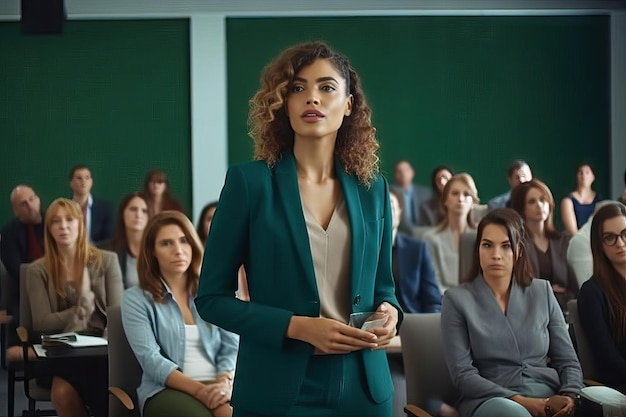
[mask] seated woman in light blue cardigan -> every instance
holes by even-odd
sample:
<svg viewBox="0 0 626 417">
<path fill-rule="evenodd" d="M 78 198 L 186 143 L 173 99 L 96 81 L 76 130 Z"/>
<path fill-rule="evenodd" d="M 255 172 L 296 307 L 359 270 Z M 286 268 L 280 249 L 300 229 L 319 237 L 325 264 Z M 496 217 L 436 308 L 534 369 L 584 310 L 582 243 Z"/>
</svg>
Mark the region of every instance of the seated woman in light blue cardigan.
<svg viewBox="0 0 626 417">
<path fill-rule="evenodd" d="M 203 250 L 193 226 L 185 215 L 177 211 L 164 211 L 154 216 L 149 222 L 145 229 L 138 261 L 139 286 L 130 288 L 124 294 L 122 305 L 122 318 L 125 334 L 134 353 L 143 370 L 142 381 L 137 391 L 140 410 L 145 417 L 173 417 L 177 416 L 202 417 L 228 417 L 232 415 L 230 402 L 238 345 L 238 336 L 202 320 L 199 316 L 193 301 L 196 296 Z"/>
<path fill-rule="evenodd" d="M 480 221 L 474 252 L 473 270 L 475 278 L 466 284 L 450 289 L 444 294 L 441 320 L 444 355 L 451 377 L 460 395 L 456 407 L 461 417 L 514 417 L 551 416 L 560 411 L 559 416 L 572 415 L 576 406 L 575 399 L 582 386 L 582 371 L 568 333 L 563 315 L 548 280 L 532 279 L 532 268 L 525 257 L 523 220 L 513 209 L 492 210 Z"/>
</svg>

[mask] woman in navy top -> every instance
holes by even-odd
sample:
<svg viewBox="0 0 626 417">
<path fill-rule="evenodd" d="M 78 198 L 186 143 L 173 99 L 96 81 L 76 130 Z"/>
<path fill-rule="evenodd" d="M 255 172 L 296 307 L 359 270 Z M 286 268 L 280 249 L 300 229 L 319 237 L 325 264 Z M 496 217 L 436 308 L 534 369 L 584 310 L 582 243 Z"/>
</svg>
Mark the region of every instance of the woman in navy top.
<svg viewBox="0 0 626 417">
<path fill-rule="evenodd" d="M 574 235 L 585 223 L 594 211 L 596 203 L 601 199 L 592 188 L 592 185 L 595 180 L 595 176 L 591 167 L 588 163 L 584 162 L 578 165 L 576 173 L 577 185 L 576 189 L 567 195 L 561 202 L 561 216 L 565 229 L 570 235 Z"/>
<path fill-rule="evenodd" d="M 578 308 L 581 324 L 592 352 L 598 374 L 597 378 L 604 383 L 626 393 L 626 305 L 624 301 L 626 297 L 626 207 L 620 203 L 612 203 L 601 208 L 593 217 L 591 229 L 591 246 L 593 258 L 593 276 L 582 285 L 578 300 Z"/>
</svg>

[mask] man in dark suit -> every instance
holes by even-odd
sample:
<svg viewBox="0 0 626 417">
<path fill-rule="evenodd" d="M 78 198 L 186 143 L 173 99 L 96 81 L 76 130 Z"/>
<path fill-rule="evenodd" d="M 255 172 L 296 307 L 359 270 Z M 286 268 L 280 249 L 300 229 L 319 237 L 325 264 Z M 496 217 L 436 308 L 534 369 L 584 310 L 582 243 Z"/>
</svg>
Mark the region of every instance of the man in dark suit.
<svg viewBox="0 0 626 417">
<path fill-rule="evenodd" d="M 394 179 L 395 183 L 391 188 L 396 194 L 399 200 L 402 211 L 400 230 L 410 233 L 416 227 L 428 225 L 425 219 L 421 219 L 420 208 L 421 204 L 431 198 L 432 194 L 432 190 L 428 187 L 413 183 L 414 175 L 414 171 L 410 163 L 406 160 L 401 160 L 395 163 L 394 172 Z"/>
<path fill-rule="evenodd" d="M 1 232 L 0 247 L 0 257 L 9 274 L 8 289 L 9 296 L 6 298 L 9 302 L 8 310 L 17 316 L 19 295 L 19 274 L 20 264 L 31 262 L 43 256 L 44 217 L 41 211 L 39 198 L 32 188 L 26 185 L 17 185 L 10 194 L 10 198 L 15 218 L 5 225 Z"/>
<path fill-rule="evenodd" d="M 390 193 L 390 200 L 392 215 L 393 236 L 392 265 L 396 286 L 396 295 L 404 311 L 408 313 L 430 313 L 441 312 L 441 294 L 436 278 L 427 243 L 413 238 L 398 231 L 402 211 L 396 193 Z"/>
<path fill-rule="evenodd" d="M 114 229 L 114 215 L 112 206 L 108 201 L 94 198 L 91 194 L 91 190 L 93 185 L 93 179 L 89 168 L 84 165 L 76 165 L 71 169 L 69 177 L 70 181 L 69 185 L 73 192 L 72 199 L 80 205 L 85 219 L 87 234 L 91 242 L 98 243 L 112 238 Z"/>
</svg>

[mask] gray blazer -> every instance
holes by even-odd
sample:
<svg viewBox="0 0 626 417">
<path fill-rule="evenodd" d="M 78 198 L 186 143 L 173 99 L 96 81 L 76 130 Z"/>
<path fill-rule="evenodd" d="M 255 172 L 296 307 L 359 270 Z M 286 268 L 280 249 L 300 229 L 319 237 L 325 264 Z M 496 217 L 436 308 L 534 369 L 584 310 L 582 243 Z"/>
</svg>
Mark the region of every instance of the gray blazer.
<svg viewBox="0 0 626 417">
<path fill-rule="evenodd" d="M 440 288 L 443 293 L 449 288 L 458 286 L 461 280 L 459 269 L 460 260 L 459 259 L 459 249 L 455 245 L 451 229 L 447 227 L 442 230 L 436 229 L 426 232 L 423 236 L 423 240 L 427 242 L 429 246 L 435 271 Z M 469 234 L 468 238 L 463 239 L 465 240 L 475 242 L 476 230 L 469 228 L 462 235 Z"/>
<path fill-rule="evenodd" d="M 58 311 L 57 295 L 44 267 L 43 258 L 31 264 L 27 269 L 25 280 L 26 289 L 29 297 L 32 319 L 33 330 L 37 332 L 48 332 L 61 331 L 73 320 L 75 312 L 74 308 Z M 106 315 L 106 306 L 119 305 L 121 301 L 123 290 L 122 278 L 119 264 L 115 253 L 107 251 L 102 251 L 102 267 L 97 269 L 91 265 L 87 266 L 91 280 L 91 288 L 94 293 L 96 307 Z"/>
<path fill-rule="evenodd" d="M 564 318 L 549 283 L 544 280 L 534 279 L 529 287 L 523 288 L 513 281 L 506 315 L 504 315 L 483 277 L 479 275 L 475 280 L 447 291 L 444 295 L 441 321 L 444 356 L 452 379 L 460 395 L 456 408 L 462 417 L 469 417 L 482 402 L 492 397 L 509 397 L 520 393 L 526 377 L 542 382 L 553 388 L 554 392 L 569 392 L 578 393 L 583 386 L 581 368 L 569 336 Z"/>
</svg>

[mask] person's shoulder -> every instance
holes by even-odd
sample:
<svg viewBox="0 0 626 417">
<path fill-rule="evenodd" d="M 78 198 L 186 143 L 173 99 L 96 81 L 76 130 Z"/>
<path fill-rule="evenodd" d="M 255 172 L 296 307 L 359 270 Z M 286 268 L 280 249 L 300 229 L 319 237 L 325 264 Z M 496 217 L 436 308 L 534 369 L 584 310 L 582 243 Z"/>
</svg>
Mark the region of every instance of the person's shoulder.
<svg viewBox="0 0 626 417">
<path fill-rule="evenodd" d="M 545 293 L 552 292 L 552 288 L 550 283 L 548 280 L 540 278 L 533 278 L 530 283 L 524 290 L 537 294 L 541 294 Z"/>
<path fill-rule="evenodd" d="M 416 249 L 423 250 L 423 248 L 427 247 L 427 243 L 425 241 L 417 239 L 402 232 L 398 232 L 396 236 L 398 246 L 402 246 L 411 247 Z"/>
<path fill-rule="evenodd" d="M 108 200 L 103 198 L 92 196 L 93 205 L 98 205 L 102 207 L 112 207 L 112 203 Z"/>
<path fill-rule="evenodd" d="M 592 277 L 584 282 L 581 287 L 579 291 L 579 297 L 582 295 L 598 293 L 602 293 L 602 289 L 596 278 L 592 276 Z"/>
<path fill-rule="evenodd" d="M 21 224 L 21 223 L 17 217 L 14 217 L 6 223 L 2 228 L 0 233 L 1 233 L 3 239 L 8 236 L 12 234 Z"/>
<path fill-rule="evenodd" d="M 252 184 L 256 182 L 267 180 L 273 173 L 275 167 L 270 167 L 265 160 L 256 160 L 247 162 L 239 163 L 229 166 L 227 173 L 227 178 L 237 178 L 248 184 Z"/>
<path fill-rule="evenodd" d="M 255 160 L 239 163 L 234 164 L 229 167 L 228 171 L 236 172 L 237 171 L 244 173 L 250 173 L 269 172 L 270 168 L 267 162 L 263 160 Z"/>
<path fill-rule="evenodd" d="M 448 288 L 443 294 L 443 298 L 461 305 L 467 305 L 466 299 L 470 299 L 475 297 L 474 295 L 476 283 L 474 279 L 474 281 L 464 283 L 458 286 Z"/>
<path fill-rule="evenodd" d="M 95 242 L 94 245 L 96 248 L 102 251 L 114 251 L 113 248 L 113 239 L 109 239 L 98 242 Z"/>
<path fill-rule="evenodd" d="M 131 304 L 137 305 L 138 304 L 143 304 L 145 305 L 150 304 L 154 304 L 154 300 L 151 293 L 142 289 L 139 285 L 135 285 L 124 290 L 122 298 L 122 304 L 128 305 Z"/>
<path fill-rule="evenodd" d="M 25 265 L 24 270 L 27 276 L 39 275 L 43 274 L 47 276 L 44 262 L 44 258 L 42 257 L 30 263 L 21 265 Z"/>
<path fill-rule="evenodd" d="M 117 257 L 118 257 L 117 253 L 114 252 L 106 249 L 96 249 L 101 253 L 103 261 L 104 262 L 106 263 L 109 262 L 117 261 Z"/>
<path fill-rule="evenodd" d="M 510 197 L 510 192 L 508 191 L 501 194 L 497 195 L 489 200 L 487 204 L 489 209 L 502 208 L 504 208 L 506 204 Z"/>
</svg>

